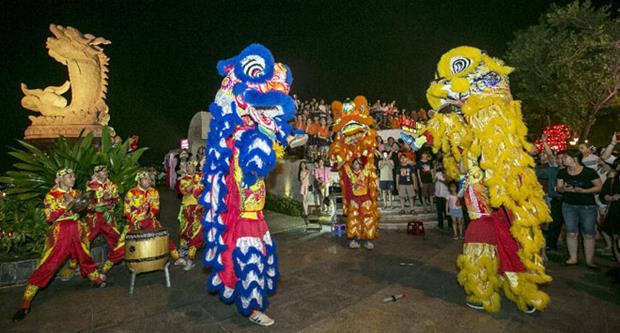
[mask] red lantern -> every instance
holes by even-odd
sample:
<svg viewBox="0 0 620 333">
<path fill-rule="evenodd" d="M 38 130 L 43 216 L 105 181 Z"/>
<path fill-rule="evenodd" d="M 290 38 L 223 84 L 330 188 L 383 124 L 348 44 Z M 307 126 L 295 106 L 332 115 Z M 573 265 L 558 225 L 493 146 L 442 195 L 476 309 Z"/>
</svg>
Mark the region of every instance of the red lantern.
<svg viewBox="0 0 620 333">
<path fill-rule="evenodd" d="M 569 128 L 565 125 L 561 124 L 546 126 L 543 130 L 542 134 L 546 137 L 546 141 L 549 147 L 553 150 L 557 152 L 563 152 L 567 150 L 567 141 L 570 137 L 570 132 Z M 542 138 L 535 140 L 536 151 L 539 153 L 543 150 Z"/>
</svg>

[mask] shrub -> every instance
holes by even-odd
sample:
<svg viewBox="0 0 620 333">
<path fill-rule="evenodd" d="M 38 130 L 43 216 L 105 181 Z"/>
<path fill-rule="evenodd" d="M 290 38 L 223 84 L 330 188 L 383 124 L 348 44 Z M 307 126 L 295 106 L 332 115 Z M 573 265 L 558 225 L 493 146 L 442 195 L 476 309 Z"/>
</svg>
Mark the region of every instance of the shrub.
<svg viewBox="0 0 620 333">
<path fill-rule="evenodd" d="M 280 196 L 268 193 L 266 198 L 265 209 L 284 214 L 291 216 L 298 217 L 302 215 L 303 211 L 303 207 L 302 203 L 298 201 L 291 198 L 287 197 Z"/>
</svg>

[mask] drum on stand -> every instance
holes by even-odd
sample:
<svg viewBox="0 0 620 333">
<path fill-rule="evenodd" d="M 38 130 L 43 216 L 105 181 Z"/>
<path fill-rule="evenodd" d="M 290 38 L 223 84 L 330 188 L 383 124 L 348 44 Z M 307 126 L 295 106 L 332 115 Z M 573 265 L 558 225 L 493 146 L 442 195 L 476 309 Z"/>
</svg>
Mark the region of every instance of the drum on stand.
<svg viewBox="0 0 620 333">
<path fill-rule="evenodd" d="M 162 229 L 140 230 L 126 233 L 125 244 L 125 261 L 128 268 L 135 273 L 141 273 L 164 269 L 169 257 L 169 237 L 167 229 L 161 228 Z"/>
<path fill-rule="evenodd" d="M 166 287 L 170 288 L 169 264 L 168 260 L 169 256 L 169 236 L 166 228 L 160 228 L 160 229 L 140 230 L 127 233 L 125 239 L 125 262 L 132 274 L 131 276 L 130 289 L 129 293 L 133 294 L 135 282 L 135 278 L 138 273 L 149 272 L 157 270 L 164 270 L 165 273 Z"/>
</svg>

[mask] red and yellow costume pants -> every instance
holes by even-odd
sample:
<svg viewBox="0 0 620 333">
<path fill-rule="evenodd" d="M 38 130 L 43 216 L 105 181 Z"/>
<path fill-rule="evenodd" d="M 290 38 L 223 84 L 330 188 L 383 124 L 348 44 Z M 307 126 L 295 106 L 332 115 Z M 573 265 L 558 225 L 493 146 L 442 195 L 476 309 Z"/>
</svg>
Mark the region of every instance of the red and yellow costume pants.
<svg viewBox="0 0 620 333">
<path fill-rule="evenodd" d="M 104 238 L 110 249 L 108 253 L 107 259 L 101 267 L 101 272 L 105 274 L 116 264 L 124 259 L 124 249 L 120 241 L 120 234 L 114 225 L 109 212 L 95 211 L 93 212 L 89 212 L 86 218 L 86 222 L 89 229 L 88 232 L 88 237 L 89 243 L 92 243 L 99 234 L 103 234 Z M 70 269 L 74 269 L 77 265 L 75 258 L 72 258 L 70 265 Z"/>
<path fill-rule="evenodd" d="M 79 263 L 81 275 L 87 277 L 95 284 L 101 283 L 102 281 L 97 270 L 96 264 L 90 256 L 87 234 L 84 226 L 74 219 L 64 219 L 53 223 L 49 230 L 45 246 L 42 257 L 35 270 L 30 277 L 24 294 L 22 308 L 28 309 L 32 300 L 36 294 L 39 288 L 44 288 L 50 281 L 61 265 L 66 261 L 68 257 L 75 258 Z"/>
<path fill-rule="evenodd" d="M 180 226 L 180 247 L 188 247 L 188 257 L 190 260 L 194 260 L 196 251 L 204 245 L 203 236 L 202 238 L 203 228 L 201 221 L 204 210 L 202 206 L 196 205 L 182 205 L 179 216 Z"/>
<path fill-rule="evenodd" d="M 499 312 L 500 304 L 499 291 L 502 287 L 506 297 L 515 302 L 521 311 L 527 311 L 529 306 L 541 310 L 548 302 L 548 296 L 540 290 L 527 272 L 518 255 L 519 245 L 510 233 L 511 221 L 512 217 L 506 209 L 501 208 L 488 215 L 472 220 L 466 230 L 463 252 L 457 260 L 457 265 L 460 270 L 457 276 L 459 284 L 464 287 L 468 302 L 481 305 L 489 312 Z"/>
<path fill-rule="evenodd" d="M 358 240 L 374 240 L 378 235 L 378 220 L 376 210 L 372 209 L 372 202 L 369 195 L 362 196 L 351 196 L 349 201 L 347 203 L 347 207 L 346 211 L 347 215 L 347 238 L 350 239 L 355 238 Z"/>
</svg>

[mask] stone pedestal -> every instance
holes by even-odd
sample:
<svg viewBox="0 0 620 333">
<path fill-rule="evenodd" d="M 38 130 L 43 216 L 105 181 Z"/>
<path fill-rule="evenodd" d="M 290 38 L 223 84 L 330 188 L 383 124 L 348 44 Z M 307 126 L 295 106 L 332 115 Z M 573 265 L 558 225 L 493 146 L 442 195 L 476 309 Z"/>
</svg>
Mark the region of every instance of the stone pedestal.
<svg viewBox="0 0 620 333">
<path fill-rule="evenodd" d="M 28 140 L 35 139 L 49 139 L 53 140 L 54 138 L 62 136 L 68 138 L 76 138 L 81 136 L 85 136 L 89 133 L 93 133 L 94 137 L 101 137 L 103 126 L 101 125 L 68 125 L 30 125 L 25 131 L 24 139 Z"/>
</svg>

